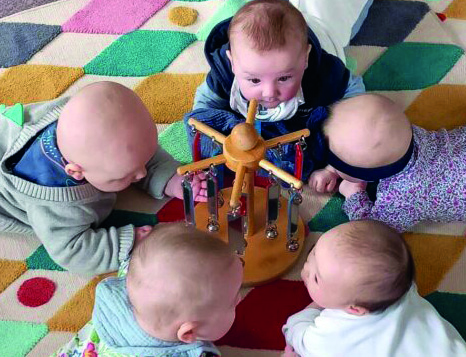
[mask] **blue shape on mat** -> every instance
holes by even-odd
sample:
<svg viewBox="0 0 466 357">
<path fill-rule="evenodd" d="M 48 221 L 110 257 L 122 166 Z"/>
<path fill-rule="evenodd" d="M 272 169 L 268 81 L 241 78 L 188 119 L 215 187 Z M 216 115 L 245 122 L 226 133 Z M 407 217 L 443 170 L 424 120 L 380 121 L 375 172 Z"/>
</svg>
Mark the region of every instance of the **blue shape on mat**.
<svg viewBox="0 0 466 357">
<path fill-rule="evenodd" d="M 429 6 L 426 3 L 418 1 L 402 1 L 380 0 L 374 2 L 370 9 L 367 17 L 362 25 L 360 30 L 351 41 L 349 45 L 358 46 L 363 46 L 361 45 L 388 47 L 397 43 L 403 42 L 406 38 L 423 18 L 429 10 Z"/>
<path fill-rule="evenodd" d="M 25 63 L 36 53 L 40 50 L 58 35 L 62 31 L 60 26 L 45 25 L 28 23 L 0 23 L 0 67 L 9 67 Z"/>
</svg>

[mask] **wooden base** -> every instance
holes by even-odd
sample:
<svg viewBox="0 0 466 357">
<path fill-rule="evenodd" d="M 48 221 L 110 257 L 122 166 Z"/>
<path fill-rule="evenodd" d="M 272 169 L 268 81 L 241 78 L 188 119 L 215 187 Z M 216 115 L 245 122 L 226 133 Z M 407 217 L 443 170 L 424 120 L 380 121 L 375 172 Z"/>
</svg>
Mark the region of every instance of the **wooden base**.
<svg viewBox="0 0 466 357">
<path fill-rule="evenodd" d="M 244 259 L 245 263 L 244 270 L 243 286 L 248 286 L 262 284 L 276 279 L 285 273 L 294 265 L 300 254 L 304 245 L 304 224 L 301 218 L 299 219 L 298 230 L 295 236 L 299 243 L 299 249 L 294 252 L 289 252 L 286 248 L 287 208 L 287 200 L 281 196 L 280 201 L 281 206 L 277 223 L 278 235 L 275 239 L 267 239 L 265 236 L 265 221 L 267 194 L 266 189 L 258 187 L 254 187 L 255 207 L 254 206 L 255 218 L 255 233 L 246 239 L 248 243 L 245 252 Z M 230 199 L 232 188 L 221 189 L 225 203 L 219 210 L 220 231 L 212 233 L 228 243 L 227 228 L 227 214 L 229 207 L 228 203 Z M 195 208 L 196 227 L 207 232 L 208 215 L 206 203 L 198 203 Z"/>
</svg>

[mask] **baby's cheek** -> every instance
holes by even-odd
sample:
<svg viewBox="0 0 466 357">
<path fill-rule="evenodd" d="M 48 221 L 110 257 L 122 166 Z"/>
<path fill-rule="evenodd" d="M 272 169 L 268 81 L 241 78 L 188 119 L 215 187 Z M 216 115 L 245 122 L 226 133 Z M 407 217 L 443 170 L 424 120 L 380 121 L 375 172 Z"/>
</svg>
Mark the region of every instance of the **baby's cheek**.
<svg viewBox="0 0 466 357">
<path fill-rule="evenodd" d="M 285 87 L 282 91 L 283 102 L 291 99 L 295 97 L 297 94 L 300 87 L 300 83 L 294 83 L 294 84 L 288 87 Z"/>
<path fill-rule="evenodd" d="M 259 99 L 260 98 L 260 94 L 257 89 L 251 88 L 240 88 L 241 92 L 241 93 L 245 98 L 247 100 L 255 99 Z"/>
</svg>

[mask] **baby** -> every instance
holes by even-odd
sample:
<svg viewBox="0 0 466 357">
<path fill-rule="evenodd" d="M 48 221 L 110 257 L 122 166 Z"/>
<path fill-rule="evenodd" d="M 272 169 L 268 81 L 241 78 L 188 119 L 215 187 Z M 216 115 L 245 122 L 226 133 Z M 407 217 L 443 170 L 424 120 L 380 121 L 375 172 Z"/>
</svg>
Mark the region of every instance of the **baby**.
<svg viewBox="0 0 466 357">
<path fill-rule="evenodd" d="M 61 357 L 83 355 L 87 351 L 92 351 L 96 354 L 133 356 L 196 357 L 216 356 L 221 354 L 210 341 L 217 340 L 227 333 L 233 323 L 235 316 L 235 309 L 240 300 L 239 290 L 242 282 L 243 269 L 240 260 L 232 254 L 227 244 L 204 232 L 178 224 L 161 224 L 149 232 L 133 252 L 126 277 L 108 278 L 97 285 L 95 304 L 92 319 L 69 344 L 60 349 L 55 355 Z"/>
<path fill-rule="evenodd" d="M 0 231 L 16 233 L 34 232 L 41 241 L 53 260 L 63 267 L 75 272 L 90 274 L 96 274 L 117 270 L 121 259 L 125 259 L 140 233 L 147 231 L 150 227 L 136 228 L 132 225 L 106 229 L 97 227 L 109 215 L 114 206 L 117 193 L 136 181 L 140 187 L 156 198 L 167 196 L 182 197 L 181 177 L 175 174 L 178 163 L 162 149 L 158 147 L 157 131 L 150 114 L 138 96 L 131 90 L 119 84 L 110 82 L 99 82 L 87 86 L 71 98 L 61 98 L 55 101 L 27 105 L 24 110 L 24 124 L 20 126 L 0 115 Z M 198 200 L 205 200 L 205 182 L 199 177 L 193 181 L 194 194 Z"/>
<path fill-rule="evenodd" d="M 327 115 L 326 107 L 339 99 L 365 92 L 361 77 L 353 77 L 345 67 L 343 49 L 348 44 L 353 28 L 360 16 L 365 17 L 372 0 L 319 0 L 293 1 L 297 8 L 285 0 L 251 0 L 232 17 L 218 24 L 211 32 L 205 44 L 205 52 L 210 69 L 205 82 L 198 88 L 194 102 L 194 111 L 185 115 L 185 123 L 190 118 L 196 118 L 228 136 L 235 124 L 243 122 L 246 115 L 249 101 L 254 98 L 259 101 L 256 128 L 265 140 L 305 128 L 311 129 L 311 136 L 306 140 L 308 148 L 304 153 L 304 170 L 303 177 L 306 181 L 313 169 L 324 166 L 322 145 L 324 141 L 319 128 Z M 283 152 L 279 155 L 269 150 L 267 158 L 293 174 L 295 158 L 295 150 L 292 144 L 282 146 Z M 203 136 L 201 140 L 202 155 L 207 158 L 217 152 L 209 137 Z M 192 142 L 193 136 L 191 129 L 187 126 L 188 136 Z"/>
<path fill-rule="evenodd" d="M 443 357 L 466 356 L 466 344 L 454 327 L 440 316 L 428 301 L 419 296 L 414 281 L 415 270 L 413 260 L 406 243 L 397 232 L 381 222 L 373 221 L 354 221 L 336 227 L 322 235 L 311 252 L 302 270 L 301 275 L 313 302 L 308 308 L 290 317 L 283 329 L 288 346 L 284 355 L 307 357 L 313 356 L 380 357 L 434 356 Z"/>
<path fill-rule="evenodd" d="M 373 94 L 366 94 L 342 101 L 334 106 L 328 119 L 324 125 L 324 132 L 328 139 L 329 151 L 328 161 L 329 166 L 312 174 L 309 185 L 319 192 L 333 191 L 338 178 L 342 178 L 339 189 L 346 199 L 343 208 L 350 220 L 371 219 L 383 221 L 401 232 L 422 221 L 466 221 L 466 126 L 448 131 L 444 129 L 436 132 L 430 132 L 411 124 L 400 108 L 387 98 Z M 376 201 L 372 202 L 365 191 L 366 182 L 378 181 Z"/>
</svg>

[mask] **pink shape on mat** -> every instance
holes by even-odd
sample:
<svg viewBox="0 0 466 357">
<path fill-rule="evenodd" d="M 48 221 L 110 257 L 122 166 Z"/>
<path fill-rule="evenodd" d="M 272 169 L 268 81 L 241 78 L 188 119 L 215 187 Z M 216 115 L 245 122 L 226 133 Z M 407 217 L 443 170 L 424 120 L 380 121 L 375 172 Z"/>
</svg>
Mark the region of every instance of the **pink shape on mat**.
<svg viewBox="0 0 466 357">
<path fill-rule="evenodd" d="M 150 18 L 170 0 L 91 0 L 86 6 L 71 17 L 62 27 L 64 32 L 88 33 L 111 34 L 123 34 L 134 30 L 138 28 Z"/>
</svg>

